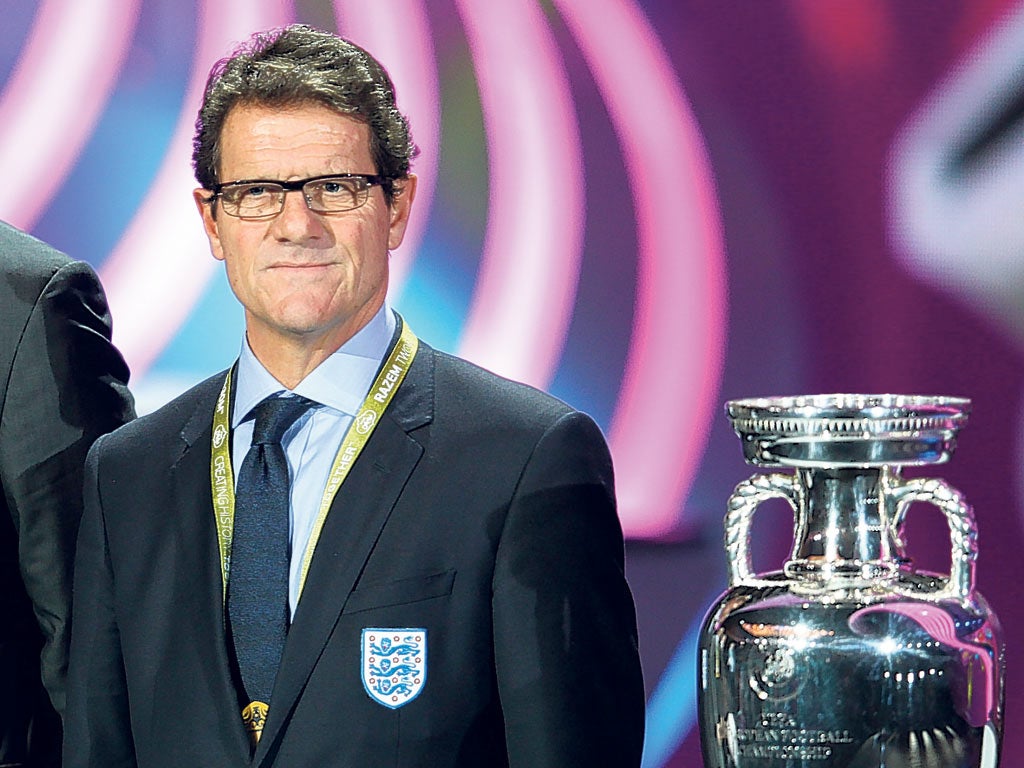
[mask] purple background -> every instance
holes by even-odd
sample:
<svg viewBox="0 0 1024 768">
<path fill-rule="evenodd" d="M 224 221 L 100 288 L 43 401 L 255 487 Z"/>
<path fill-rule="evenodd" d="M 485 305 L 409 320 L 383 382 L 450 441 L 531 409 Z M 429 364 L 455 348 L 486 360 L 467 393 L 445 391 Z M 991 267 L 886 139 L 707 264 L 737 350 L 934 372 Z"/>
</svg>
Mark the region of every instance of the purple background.
<svg viewBox="0 0 1024 768">
<path fill-rule="evenodd" d="M 1020 649 L 1024 611 L 1015 605 L 1021 548 L 1024 326 L 984 300 L 985 286 L 923 253 L 894 224 L 901 162 L 896 140 L 938 90 L 984 58 L 994 33 L 1009 27 L 1022 6 L 1007 0 L 625 0 L 623 5 L 640 8 L 690 105 L 706 152 L 724 240 L 727 298 L 724 344 L 707 439 L 693 434 L 699 465 L 669 530 L 659 538 L 630 538 L 627 571 L 636 597 L 650 706 L 648 767 L 700 765 L 694 721 L 692 631 L 726 582 L 721 520 L 731 487 L 750 474 L 720 406 L 732 397 L 845 391 L 964 395 L 974 400 L 973 414 L 952 463 L 927 471 L 957 486 L 975 507 L 980 529 L 979 587 L 998 612 L 1009 639 L 1004 767 L 1024 761 L 1024 733 L 1012 727 L 1024 710 Z M 101 269 L 145 197 L 167 150 L 191 68 L 200 2 L 144 0 L 117 85 L 60 187 L 29 230 Z M 588 207 L 579 282 L 564 349 L 548 389 L 591 413 L 610 430 L 617 395 L 625 379 L 636 307 L 637 238 L 620 137 L 571 30 L 553 2 L 541 4 L 562 57 L 580 129 Z M 437 187 L 414 271 L 399 306 L 427 342 L 454 350 L 474 292 L 486 221 L 487 151 L 474 68 L 454 1 L 432 0 L 426 4 L 443 104 Z M 166 390 L 151 384 L 161 376 L 184 386 L 228 365 L 237 348 L 241 320 L 219 274 L 146 374 L 133 380 L 145 405 L 156 405 Z M 920 566 L 948 572 L 948 536 L 941 518 L 926 508 L 913 509 L 908 526 L 910 551 Z M 0 35 L 0 88 L 11 81 L 40 4 L 7 3 Z M 754 523 L 755 566 L 779 568 L 789 548 L 788 511 L 769 508 Z M 1024 270 L 1024 252 L 1009 220 L 995 208 L 988 228 L 1005 236 L 1007 294 Z M 338 26 L 330 2 L 300 1 L 288 6 L 294 19 Z M 662 365 L 684 374 L 699 362 L 663 349 Z M 1000 151 L 1022 145 L 1019 126 L 1009 120 Z M 984 274 L 987 254 L 966 249 L 959 256 Z M 607 49 L 622 73 L 631 71 L 631 51 Z M 637 124 L 663 119 L 657 103 L 630 118 Z M 982 110 L 965 116 L 965 137 L 987 116 Z M 5 184 L 31 189 L 32 179 L 7 178 Z M 931 110 L 952 113 L 941 100 Z M 652 443 L 650 459 L 665 458 Z"/>
</svg>

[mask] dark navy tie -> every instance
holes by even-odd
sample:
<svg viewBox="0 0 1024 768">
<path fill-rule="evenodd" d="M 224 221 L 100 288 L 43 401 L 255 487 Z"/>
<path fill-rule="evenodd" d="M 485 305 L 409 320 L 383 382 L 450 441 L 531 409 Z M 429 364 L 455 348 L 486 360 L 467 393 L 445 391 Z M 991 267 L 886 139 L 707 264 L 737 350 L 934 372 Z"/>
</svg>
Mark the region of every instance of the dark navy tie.
<svg viewBox="0 0 1024 768">
<path fill-rule="evenodd" d="M 289 472 L 281 440 L 284 433 L 313 403 L 303 397 L 267 398 L 254 408 L 255 422 L 251 446 L 244 459 L 238 476 L 228 588 L 228 616 L 236 657 L 245 691 L 250 701 L 269 702 L 286 637 L 289 613 Z"/>
</svg>

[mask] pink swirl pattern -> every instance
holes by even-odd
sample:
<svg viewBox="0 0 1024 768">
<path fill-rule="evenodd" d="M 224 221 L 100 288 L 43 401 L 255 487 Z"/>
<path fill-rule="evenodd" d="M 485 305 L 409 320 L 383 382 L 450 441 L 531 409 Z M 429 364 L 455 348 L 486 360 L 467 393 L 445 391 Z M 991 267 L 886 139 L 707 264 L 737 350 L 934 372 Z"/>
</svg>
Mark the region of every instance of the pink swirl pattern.
<svg viewBox="0 0 1024 768">
<path fill-rule="evenodd" d="M 472 0 L 457 0 L 476 70 L 488 143 L 490 191 L 489 216 L 477 282 L 458 353 L 495 372 L 543 388 L 549 383 L 557 367 L 574 304 L 582 246 L 584 215 L 582 158 L 577 123 L 564 69 L 555 43 L 539 6 L 533 3 L 483 3 Z"/>
<path fill-rule="evenodd" d="M 920 626 L 930 637 L 960 652 L 961 661 L 964 666 L 962 689 L 957 692 L 962 700 L 958 702 L 960 710 L 970 725 L 980 727 L 987 723 L 995 705 L 993 687 L 987 683 L 992 679 L 994 661 L 990 656 L 988 648 L 983 645 L 964 641 L 958 635 L 953 618 L 939 606 L 921 603 L 899 603 L 867 606 L 851 615 L 849 621 L 852 628 L 859 618 L 868 615 L 882 613 L 893 613 L 907 617 Z"/>
<path fill-rule="evenodd" d="M 621 143 L 634 199 L 640 252 L 632 342 L 609 438 L 617 469 L 619 509 L 624 530 L 629 536 L 655 538 L 673 529 L 679 522 L 680 510 L 703 453 L 715 407 L 723 359 L 726 309 L 724 251 L 714 183 L 699 130 L 659 39 L 635 4 L 629 0 L 554 1 L 575 35 L 606 102 Z M 626 67 L 610 51 L 629 51 L 630 66 Z"/>
<path fill-rule="evenodd" d="M 113 339 L 129 362 L 135 378 L 143 374 L 173 338 L 207 286 L 216 266 L 190 194 L 195 185 L 189 162 L 194 122 L 210 67 L 240 41 L 249 38 L 251 31 L 286 24 L 293 18 L 292 9 L 284 4 L 249 3 L 244 0 L 204 0 L 200 6 L 199 37 L 196 45 L 191 78 L 179 117 L 162 165 L 148 195 L 101 272 L 116 323 Z"/>
<path fill-rule="evenodd" d="M 405 281 L 414 263 L 417 249 L 422 240 L 436 188 L 440 138 L 440 99 L 435 51 L 423 0 L 378 0 L 371 4 L 362 0 L 334 0 L 333 4 L 339 33 L 370 51 L 386 65 L 395 87 L 400 106 L 409 119 L 413 129 L 413 136 L 420 150 L 414 169 L 418 178 L 415 212 L 409 223 L 402 246 L 392 253 L 390 276 L 389 296 L 392 304 L 398 301 Z"/>
<path fill-rule="evenodd" d="M 130 46 L 139 13 L 140 0 L 96 0 L 90 3 L 75 3 L 64 0 L 46 0 L 41 3 L 22 54 L 0 97 L 0 166 L 8 178 L 33 180 L 31 184 L 0 184 L 0 218 L 25 230 L 31 229 L 63 183 L 94 128 L 108 100 Z"/>
</svg>

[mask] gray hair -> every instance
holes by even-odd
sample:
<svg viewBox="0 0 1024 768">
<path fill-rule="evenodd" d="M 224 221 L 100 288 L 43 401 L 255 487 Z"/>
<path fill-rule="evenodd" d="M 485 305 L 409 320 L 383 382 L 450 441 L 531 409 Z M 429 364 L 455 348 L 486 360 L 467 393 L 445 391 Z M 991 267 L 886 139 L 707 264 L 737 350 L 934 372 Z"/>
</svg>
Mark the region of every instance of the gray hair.
<svg viewBox="0 0 1024 768">
<path fill-rule="evenodd" d="M 239 105 L 286 108 L 310 104 L 319 104 L 364 123 L 370 128 L 370 149 L 378 174 L 390 179 L 382 186 L 389 206 L 395 193 L 392 180 L 406 178 L 418 149 L 413 143 L 407 119 L 397 108 L 393 84 L 383 66 L 362 48 L 333 34 L 305 25 L 292 25 L 255 34 L 229 56 L 216 63 L 210 73 L 197 119 L 193 145 L 193 165 L 196 179 L 203 188 L 212 189 L 220 180 L 218 175 L 221 156 L 220 138 L 225 121 L 232 108 Z"/>
</svg>

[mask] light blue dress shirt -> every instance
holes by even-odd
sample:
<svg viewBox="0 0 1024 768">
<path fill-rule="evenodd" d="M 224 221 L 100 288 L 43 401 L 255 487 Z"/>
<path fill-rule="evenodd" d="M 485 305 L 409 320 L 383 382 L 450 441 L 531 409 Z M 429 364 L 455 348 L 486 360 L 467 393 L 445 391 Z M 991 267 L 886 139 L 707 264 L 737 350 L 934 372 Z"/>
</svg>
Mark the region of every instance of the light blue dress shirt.
<svg viewBox="0 0 1024 768">
<path fill-rule="evenodd" d="M 398 321 L 386 305 L 364 327 L 338 350 L 327 358 L 292 390 L 286 390 L 259 362 L 244 339 L 239 357 L 232 423 L 232 464 L 236 484 L 241 464 L 251 443 L 254 420 L 252 409 L 267 396 L 292 394 L 304 396 L 318 404 L 302 416 L 285 434 L 282 440 L 288 463 L 291 483 L 289 604 L 293 618 L 297 606 L 302 564 L 333 462 L 346 432 L 363 402 L 391 342 Z"/>
</svg>

